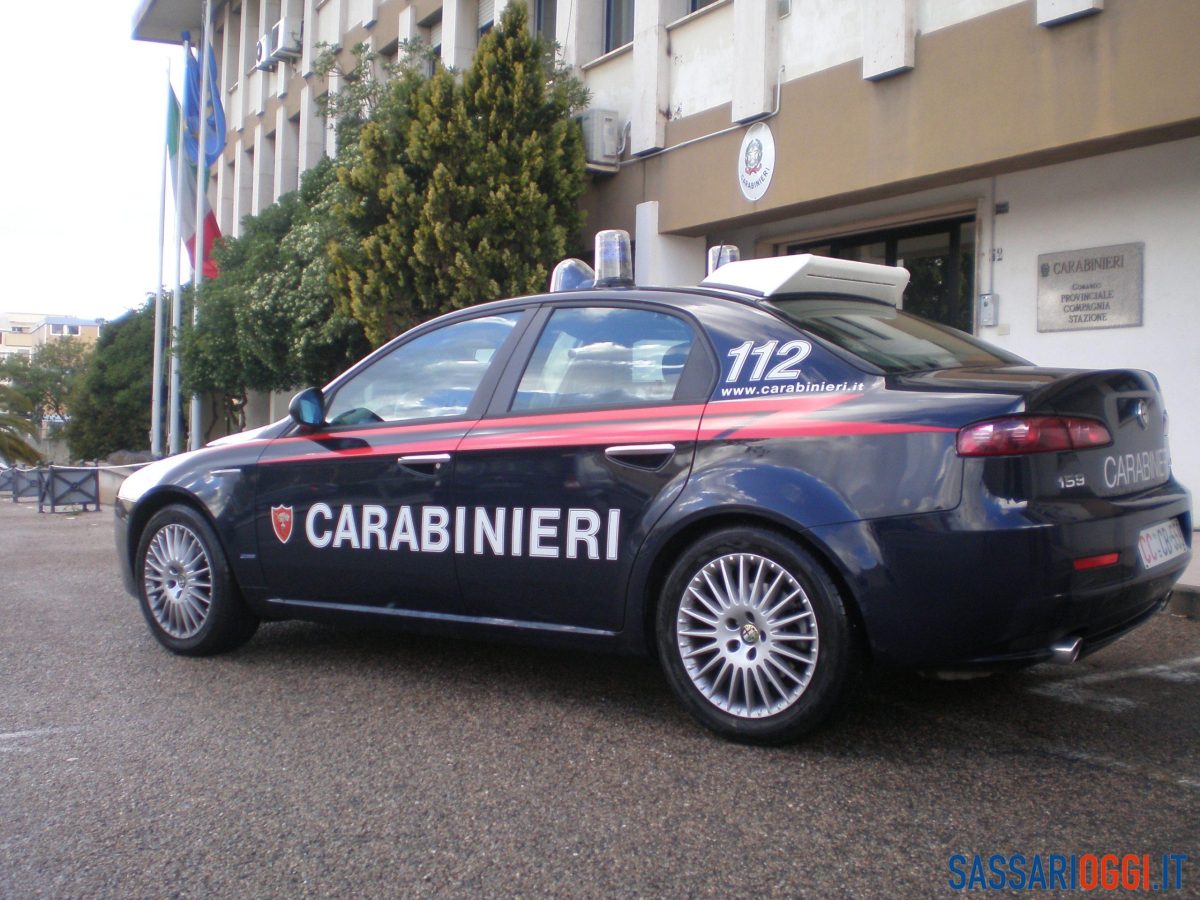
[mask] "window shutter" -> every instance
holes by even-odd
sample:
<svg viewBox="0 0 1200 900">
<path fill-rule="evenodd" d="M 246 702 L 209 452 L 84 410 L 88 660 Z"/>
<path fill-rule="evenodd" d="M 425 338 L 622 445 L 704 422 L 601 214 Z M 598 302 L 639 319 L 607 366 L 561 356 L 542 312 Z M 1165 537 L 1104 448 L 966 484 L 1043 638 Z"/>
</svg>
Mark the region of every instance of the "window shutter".
<svg viewBox="0 0 1200 900">
<path fill-rule="evenodd" d="M 478 5 L 478 26 L 481 30 L 485 27 L 493 22 L 494 16 L 494 0 L 479 0 Z"/>
</svg>

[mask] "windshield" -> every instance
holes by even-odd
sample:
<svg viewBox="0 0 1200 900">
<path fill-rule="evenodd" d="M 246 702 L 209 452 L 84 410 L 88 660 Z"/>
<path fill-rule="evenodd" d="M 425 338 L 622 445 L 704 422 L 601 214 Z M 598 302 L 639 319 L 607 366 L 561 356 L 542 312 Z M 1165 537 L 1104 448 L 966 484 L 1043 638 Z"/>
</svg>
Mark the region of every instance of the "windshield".
<svg viewBox="0 0 1200 900">
<path fill-rule="evenodd" d="M 905 373 L 938 369 L 1023 364 L 1027 361 L 957 330 L 906 313 L 884 304 L 845 298 L 818 298 L 806 297 L 771 301 L 771 305 L 806 331 L 889 373 Z"/>
</svg>

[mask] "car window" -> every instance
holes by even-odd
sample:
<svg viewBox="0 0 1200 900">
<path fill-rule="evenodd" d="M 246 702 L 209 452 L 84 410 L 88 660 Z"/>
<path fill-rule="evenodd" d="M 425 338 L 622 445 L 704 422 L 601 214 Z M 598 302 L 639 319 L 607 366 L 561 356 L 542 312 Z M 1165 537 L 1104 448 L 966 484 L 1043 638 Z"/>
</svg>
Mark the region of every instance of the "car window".
<svg viewBox="0 0 1200 900">
<path fill-rule="evenodd" d="M 520 382 L 511 408 L 515 410 L 559 409 L 573 407 L 635 405 L 673 400 L 695 336 L 690 325 L 675 316 L 646 310 L 610 307 L 555 309 L 541 335 Z"/>
<path fill-rule="evenodd" d="M 803 298 L 772 301 L 771 305 L 805 330 L 890 373 L 902 373 L 947 368 L 1024 364 L 1025 360 L 959 331 L 881 304 L 842 298 Z"/>
<path fill-rule="evenodd" d="M 329 402 L 326 415 L 332 425 L 348 425 L 374 422 L 457 416 L 465 414 L 495 354 L 517 323 L 520 313 L 478 318 L 447 325 L 403 343 L 343 384 Z"/>
</svg>

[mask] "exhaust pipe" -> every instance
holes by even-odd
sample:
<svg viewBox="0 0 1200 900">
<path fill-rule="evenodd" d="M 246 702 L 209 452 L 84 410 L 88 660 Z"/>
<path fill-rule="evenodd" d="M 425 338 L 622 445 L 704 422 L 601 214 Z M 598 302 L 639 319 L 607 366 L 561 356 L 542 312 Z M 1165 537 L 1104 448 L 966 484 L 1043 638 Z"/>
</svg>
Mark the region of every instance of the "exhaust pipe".
<svg viewBox="0 0 1200 900">
<path fill-rule="evenodd" d="M 1050 662 L 1061 665 L 1068 665 L 1073 663 L 1078 659 L 1082 646 L 1082 638 L 1076 637 L 1063 639 L 1050 647 L 1051 656 Z"/>
</svg>

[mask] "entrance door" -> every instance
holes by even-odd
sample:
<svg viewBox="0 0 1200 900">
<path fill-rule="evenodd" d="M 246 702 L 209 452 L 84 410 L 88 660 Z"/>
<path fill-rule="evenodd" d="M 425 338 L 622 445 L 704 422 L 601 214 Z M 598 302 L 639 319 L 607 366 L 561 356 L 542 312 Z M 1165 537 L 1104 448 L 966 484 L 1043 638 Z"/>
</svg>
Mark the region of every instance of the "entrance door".
<svg viewBox="0 0 1200 900">
<path fill-rule="evenodd" d="M 912 277 L 903 297 L 903 308 L 907 311 L 970 333 L 974 326 L 974 220 L 971 216 L 841 237 L 833 240 L 791 245 L 786 248 L 786 254 L 806 253 L 908 268 Z"/>
</svg>

